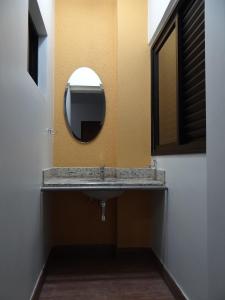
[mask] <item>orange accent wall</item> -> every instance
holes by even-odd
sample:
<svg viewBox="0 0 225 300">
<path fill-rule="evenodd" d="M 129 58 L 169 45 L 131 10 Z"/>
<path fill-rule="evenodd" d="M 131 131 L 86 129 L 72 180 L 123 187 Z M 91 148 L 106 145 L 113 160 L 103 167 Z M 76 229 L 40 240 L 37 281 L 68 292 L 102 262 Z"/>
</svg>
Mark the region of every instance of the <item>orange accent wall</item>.
<svg viewBox="0 0 225 300">
<path fill-rule="evenodd" d="M 147 166 L 150 162 L 150 109 L 149 50 L 147 42 L 147 0 L 56 0 L 55 93 L 54 113 L 56 134 L 54 140 L 54 166 L 115 166 L 128 167 Z M 54 194 L 53 209 L 53 235 L 55 244 L 116 244 L 120 247 L 141 247 L 150 245 L 151 218 L 150 199 L 149 193 L 125 193 L 117 202 L 109 201 L 107 210 L 108 218 L 106 224 L 100 222 L 100 209 L 80 193 L 64 193 Z M 106 98 L 106 115 L 104 127 L 98 137 L 93 141 L 87 144 L 82 144 L 73 138 L 68 131 L 65 124 L 63 103 L 64 91 L 68 79 L 74 70 L 83 66 L 91 67 L 99 75 L 104 85 Z"/>
</svg>

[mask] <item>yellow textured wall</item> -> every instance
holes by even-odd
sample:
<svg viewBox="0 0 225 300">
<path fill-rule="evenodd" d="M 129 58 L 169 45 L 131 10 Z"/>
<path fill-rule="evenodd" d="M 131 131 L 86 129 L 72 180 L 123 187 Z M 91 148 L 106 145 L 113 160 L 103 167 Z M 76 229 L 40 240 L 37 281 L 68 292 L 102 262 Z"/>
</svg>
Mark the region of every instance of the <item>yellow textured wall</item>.
<svg viewBox="0 0 225 300">
<path fill-rule="evenodd" d="M 147 0 L 118 0 L 118 105 L 117 128 L 117 157 L 117 166 L 133 167 L 136 166 L 147 166 L 150 162 L 150 84 L 149 49 L 147 41 Z"/>
<path fill-rule="evenodd" d="M 56 0 L 56 31 L 55 86 L 55 127 L 56 133 L 54 141 L 54 166 L 97 166 L 102 165 L 131 167 L 148 165 L 150 161 L 150 134 L 149 65 L 149 51 L 147 43 L 147 0 Z M 142 247 L 150 245 L 151 216 L 149 193 L 124 193 L 115 205 L 113 201 L 109 201 L 107 223 L 101 223 L 98 208 L 89 202 L 86 197 L 78 193 L 62 193 L 55 195 L 53 236 L 55 244 L 112 244 L 116 242 L 119 247 Z M 65 124 L 63 112 L 63 99 L 66 83 L 72 72 L 82 66 L 91 67 L 97 72 L 104 84 L 106 96 L 106 117 L 103 129 L 97 138 L 89 144 L 81 144 L 70 136 Z M 115 229 L 117 233 L 115 238 Z"/>
<path fill-rule="evenodd" d="M 116 145 L 117 149 L 116 157 L 117 165 L 122 167 L 147 166 L 150 162 L 150 84 L 149 49 L 147 41 L 147 0 L 118 0 L 117 8 L 118 44 L 118 105 Z M 151 209 L 150 194 L 138 192 L 126 192 L 119 200 L 117 204 L 117 225 L 118 229 L 117 236 L 117 243 L 118 247 L 146 247 L 150 246 L 151 240 Z"/>
<path fill-rule="evenodd" d="M 54 166 L 98 166 L 104 164 L 108 166 L 113 166 L 116 162 L 116 144 L 115 140 L 116 130 L 117 90 L 116 91 L 117 79 L 117 62 L 116 47 L 117 43 L 116 10 L 116 0 L 56 0 L 56 38 L 55 51 L 56 55 L 55 60 L 55 115 L 54 113 L 56 135 L 54 141 Z M 106 115 L 104 127 L 96 139 L 87 145 L 82 144 L 74 139 L 69 133 L 65 125 L 63 105 L 64 103 L 63 97 L 66 84 L 73 71 L 82 66 L 86 66 L 92 68 L 99 76 L 104 84 L 106 97 Z"/>
<path fill-rule="evenodd" d="M 90 199 L 83 194 L 78 192 L 58 192 L 51 195 L 53 208 L 52 221 L 53 234 L 52 239 L 55 245 L 100 245 L 104 244 L 108 245 L 112 245 L 116 244 L 116 230 L 117 226 L 116 221 L 116 200 L 109 200 L 107 206 L 107 222 L 104 223 L 100 221 L 101 216 L 98 201 Z"/>
</svg>

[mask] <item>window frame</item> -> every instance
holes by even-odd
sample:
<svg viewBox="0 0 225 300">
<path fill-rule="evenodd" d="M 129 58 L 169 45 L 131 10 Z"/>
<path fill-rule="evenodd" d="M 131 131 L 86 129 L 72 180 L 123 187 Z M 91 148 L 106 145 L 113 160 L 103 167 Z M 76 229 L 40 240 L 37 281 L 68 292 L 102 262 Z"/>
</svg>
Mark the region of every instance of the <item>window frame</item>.
<svg viewBox="0 0 225 300">
<path fill-rule="evenodd" d="M 152 136 L 151 149 L 152 155 L 170 155 L 185 154 L 202 153 L 206 153 L 206 138 L 200 138 L 195 141 L 189 142 L 185 141 L 183 122 L 182 99 L 182 81 L 181 50 L 181 40 L 180 19 L 180 15 L 179 13 L 181 5 L 185 1 L 181 1 L 178 5 L 174 10 L 171 16 L 157 36 L 154 43 L 151 47 L 151 75 L 152 73 L 151 82 L 151 138 Z M 160 118 L 159 113 L 159 84 L 158 55 L 160 50 L 174 29 L 176 29 L 177 40 L 176 49 L 176 58 L 177 79 L 176 83 L 177 97 L 176 103 L 177 119 L 177 142 L 165 145 L 159 145 L 159 122 Z"/>
<path fill-rule="evenodd" d="M 39 67 L 38 69 L 39 63 L 39 35 L 36 28 L 30 13 L 28 15 L 28 67 L 28 72 L 36 84 L 37 85 L 38 85 L 38 81 Z"/>
<path fill-rule="evenodd" d="M 26 65 L 27 72 L 35 83 L 37 87 L 41 89 L 43 91 L 45 91 L 46 84 L 46 77 L 45 75 L 47 70 L 46 67 L 46 57 L 47 53 L 45 49 L 43 50 L 45 42 L 46 44 L 46 39 L 48 35 L 43 17 L 37 0 L 29 0 L 28 8 L 27 13 L 27 67 Z M 37 74 L 36 79 L 30 74 L 29 69 L 29 33 L 30 27 L 31 23 L 35 32 L 36 35 L 37 33 L 38 44 L 36 45 L 37 53 L 36 59 L 37 69 Z"/>
</svg>

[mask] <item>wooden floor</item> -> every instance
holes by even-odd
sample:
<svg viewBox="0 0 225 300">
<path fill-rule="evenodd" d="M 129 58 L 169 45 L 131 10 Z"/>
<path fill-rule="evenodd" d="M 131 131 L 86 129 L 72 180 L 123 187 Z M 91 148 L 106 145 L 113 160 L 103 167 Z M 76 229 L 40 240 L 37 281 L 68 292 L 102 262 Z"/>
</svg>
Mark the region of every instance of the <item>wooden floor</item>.
<svg viewBox="0 0 225 300">
<path fill-rule="evenodd" d="M 175 299 L 167 286 L 161 277 L 153 256 L 149 255 L 126 254 L 114 255 L 76 255 L 72 252 L 68 252 L 63 255 L 55 254 L 50 257 L 47 269 L 46 277 L 39 298 L 41 300 L 122 300 L 173 300 Z"/>
</svg>

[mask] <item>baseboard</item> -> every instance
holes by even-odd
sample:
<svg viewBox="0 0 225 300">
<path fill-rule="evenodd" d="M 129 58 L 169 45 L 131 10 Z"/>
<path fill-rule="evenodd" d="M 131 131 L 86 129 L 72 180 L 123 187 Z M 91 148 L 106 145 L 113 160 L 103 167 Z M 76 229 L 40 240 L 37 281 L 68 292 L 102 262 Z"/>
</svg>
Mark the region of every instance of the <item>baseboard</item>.
<svg viewBox="0 0 225 300">
<path fill-rule="evenodd" d="M 176 281 L 163 264 L 158 257 L 151 248 L 147 247 L 130 247 L 126 248 L 116 248 L 116 255 L 123 256 L 129 255 L 136 256 L 134 255 L 143 256 L 149 256 L 153 257 L 154 260 L 159 270 L 160 274 L 170 290 L 176 300 L 189 300 L 185 295 L 182 290 L 179 286 Z"/>
<path fill-rule="evenodd" d="M 50 254 L 49 255 L 47 259 L 40 272 L 35 284 L 33 291 L 31 295 L 30 300 L 38 300 L 41 292 L 42 287 L 46 277 L 47 269 L 48 262 Z"/>
<path fill-rule="evenodd" d="M 40 294 L 41 287 L 44 280 L 43 275 L 44 277 L 44 273 L 45 265 L 44 265 L 38 277 L 34 287 L 33 291 L 31 295 L 30 300 L 38 300 L 38 298 Z"/>
<path fill-rule="evenodd" d="M 173 276 L 171 275 L 169 271 L 164 265 L 157 255 L 156 255 L 154 251 L 152 249 L 152 254 L 154 257 L 158 267 L 161 275 L 164 280 L 172 293 L 174 296 L 176 300 L 189 300 L 180 287 L 177 283 Z"/>
<path fill-rule="evenodd" d="M 149 256 L 153 257 L 156 264 L 163 279 L 169 288 L 176 300 L 189 300 L 185 295 L 171 274 L 151 248 L 142 248 L 136 247 L 138 248 L 133 247 L 125 248 L 118 248 L 114 245 L 75 245 L 73 246 L 57 246 L 51 249 L 50 254 L 37 279 L 34 289 L 30 298 L 30 300 L 38 300 L 39 298 L 42 286 L 46 277 L 46 271 L 48 263 L 50 257 L 67 257 L 75 255 L 81 255 L 86 257 L 87 255 L 96 256 L 113 255 L 118 256 L 128 255 Z"/>
</svg>

